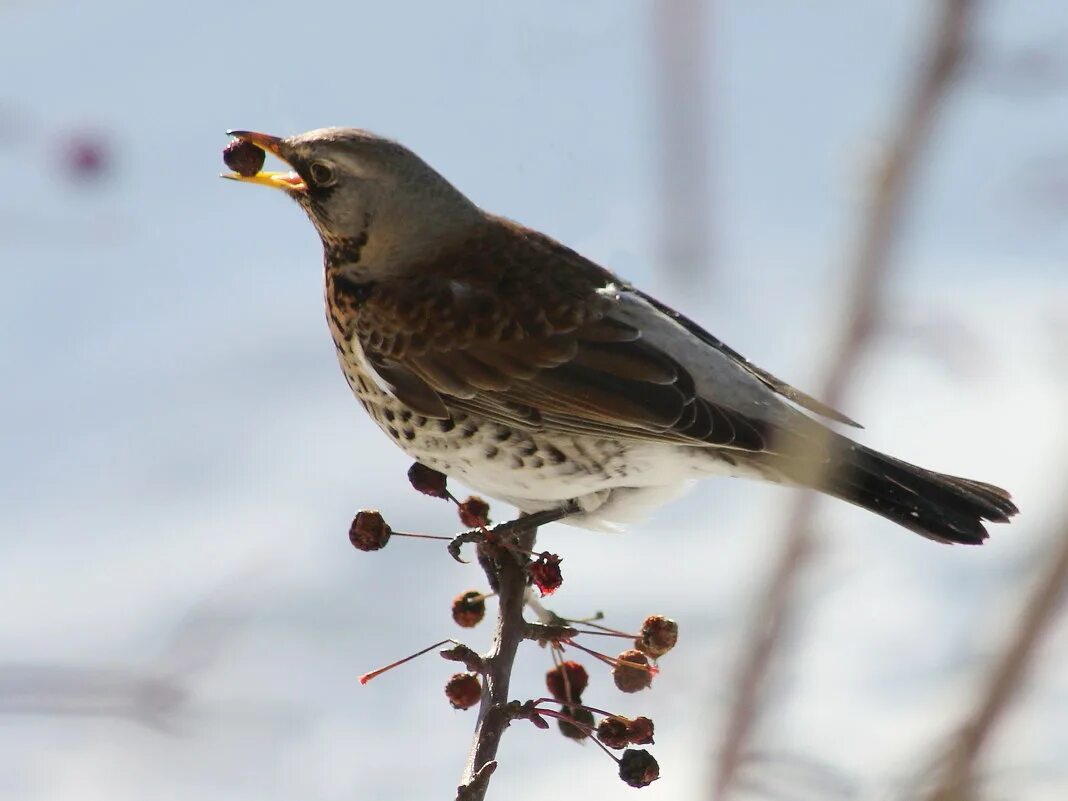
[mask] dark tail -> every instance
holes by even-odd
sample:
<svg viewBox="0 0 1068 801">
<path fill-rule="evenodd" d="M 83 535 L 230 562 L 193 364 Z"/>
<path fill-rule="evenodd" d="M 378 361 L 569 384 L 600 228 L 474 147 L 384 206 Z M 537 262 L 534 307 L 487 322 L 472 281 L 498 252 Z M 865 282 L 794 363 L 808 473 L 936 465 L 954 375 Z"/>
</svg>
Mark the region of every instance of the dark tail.
<svg viewBox="0 0 1068 801">
<path fill-rule="evenodd" d="M 893 458 L 843 439 L 835 466 L 823 481 L 822 491 L 867 509 L 927 538 L 944 543 L 980 544 L 989 536 L 982 521 L 1005 522 L 1019 511 L 1007 491 L 989 484 L 930 471 Z"/>
</svg>

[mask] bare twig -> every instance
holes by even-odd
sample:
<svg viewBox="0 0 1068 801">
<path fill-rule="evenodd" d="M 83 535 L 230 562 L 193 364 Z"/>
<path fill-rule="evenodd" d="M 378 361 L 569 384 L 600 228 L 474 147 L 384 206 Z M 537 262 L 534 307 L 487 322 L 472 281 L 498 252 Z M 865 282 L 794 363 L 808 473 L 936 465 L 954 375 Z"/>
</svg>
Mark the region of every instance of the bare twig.
<svg viewBox="0 0 1068 801">
<path fill-rule="evenodd" d="M 496 525 L 489 529 L 474 529 L 460 533 L 451 539 L 448 548 L 448 552 L 456 561 L 464 562 L 460 555 L 462 545 L 470 543 L 480 543 L 486 541 L 489 535 L 496 537 L 503 537 L 517 530 L 532 527 L 536 528 L 547 523 L 557 521 L 572 514 L 576 513 L 577 509 L 573 504 L 568 503 L 558 508 L 538 512 Z M 487 576 L 492 583 L 495 576 Z"/>
<path fill-rule="evenodd" d="M 905 106 L 899 127 L 878 173 L 854 258 L 846 321 L 820 397 L 833 408 L 839 405 L 882 317 L 882 293 L 887 280 L 895 240 L 908 199 L 909 185 L 917 170 L 924 147 L 928 144 L 938 111 L 961 62 L 974 8 L 974 0 L 943 0 L 941 19 L 920 73 Z M 788 622 L 788 613 L 802 574 L 816 547 L 812 526 L 817 499 L 814 492 L 801 493 L 789 517 L 780 550 L 756 610 L 749 641 L 744 648 L 733 701 L 718 751 L 713 798 L 725 799 L 735 784 L 760 708 L 760 698 L 769 667 Z M 808 458 L 813 479 L 818 478 L 817 443 Z"/>
<path fill-rule="evenodd" d="M 482 660 L 486 685 L 482 698 L 470 753 L 457 794 L 457 801 L 482 801 L 488 788 L 489 779 L 496 767 L 495 759 L 500 740 L 512 717 L 507 711 L 510 678 L 518 645 L 526 636 L 528 629 L 523 615 L 527 576 L 524 567 L 527 557 L 517 558 L 512 550 L 501 549 L 497 555 L 498 610 L 497 627 L 490 651 Z M 526 553 L 532 550 L 536 539 L 536 524 L 515 531 L 516 550 Z"/>
<path fill-rule="evenodd" d="M 484 673 L 486 667 L 482 657 L 472 650 L 469 646 L 462 644 L 458 644 L 453 647 L 440 652 L 440 656 L 447 660 L 461 662 L 469 672 L 476 673 Z"/>
<path fill-rule="evenodd" d="M 941 777 L 934 790 L 926 797 L 931 801 L 957 801 L 970 798 L 978 758 L 1004 712 L 1021 686 L 1043 636 L 1048 632 L 1068 591 L 1068 514 L 1059 535 L 1051 545 L 1049 553 L 1041 562 L 1048 566 L 1027 599 L 1019 621 L 1013 628 L 1013 635 L 990 674 L 976 707 L 961 727 L 947 764 L 941 771 Z"/>
</svg>

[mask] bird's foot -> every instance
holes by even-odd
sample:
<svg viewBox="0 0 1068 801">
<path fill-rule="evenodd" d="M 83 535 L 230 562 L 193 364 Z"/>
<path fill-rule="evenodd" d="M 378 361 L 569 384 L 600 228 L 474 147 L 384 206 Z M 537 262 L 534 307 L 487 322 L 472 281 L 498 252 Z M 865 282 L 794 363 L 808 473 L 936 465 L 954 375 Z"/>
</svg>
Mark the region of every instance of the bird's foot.
<svg viewBox="0 0 1068 801">
<path fill-rule="evenodd" d="M 489 528 L 482 527 L 462 532 L 453 537 L 447 547 L 449 553 L 457 562 L 466 563 L 460 554 L 462 546 L 469 543 L 504 543 L 504 538 L 517 532 L 534 528 L 557 521 L 582 511 L 574 502 L 569 501 L 560 507 L 528 514 L 524 513 L 515 519 L 498 524 Z"/>
</svg>

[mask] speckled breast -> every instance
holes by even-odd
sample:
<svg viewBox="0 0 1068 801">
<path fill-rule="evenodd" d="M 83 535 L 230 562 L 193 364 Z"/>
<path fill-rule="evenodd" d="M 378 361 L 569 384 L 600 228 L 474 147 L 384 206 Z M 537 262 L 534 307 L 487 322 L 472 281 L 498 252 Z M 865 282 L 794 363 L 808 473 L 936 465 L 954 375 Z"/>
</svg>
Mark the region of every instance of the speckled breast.
<svg viewBox="0 0 1068 801">
<path fill-rule="evenodd" d="M 450 419 L 432 419 L 412 411 L 389 392 L 369 369 L 357 339 L 351 336 L 359 311 L 359 301 L 337 285 L 328 274 L 326 292 L 327 319 L 342 371 L 354 395 L 379 427 L 410 457 L 454 477 L 491 496 L 513 498 L 568 499 L 620 483 L 634 467 L 628 464 L 628 445 L 610 440 L 519 429 L 454 409 Z"/>
</svg>

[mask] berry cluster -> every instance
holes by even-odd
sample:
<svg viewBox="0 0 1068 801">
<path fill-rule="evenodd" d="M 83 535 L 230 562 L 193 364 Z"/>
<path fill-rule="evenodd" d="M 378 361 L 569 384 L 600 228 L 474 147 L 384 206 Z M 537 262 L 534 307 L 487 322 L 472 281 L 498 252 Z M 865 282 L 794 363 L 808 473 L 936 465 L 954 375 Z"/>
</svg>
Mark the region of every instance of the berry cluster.
<svg viewBox="0 0 1068 801">
<path fill-rule="evenodd" d="M 552 615 L 536 605 L 541 619 L 551 618 L 551 623 L 525 624 L 522 637 L 549 647 L 555 665 L 545 674 L 549 696 L 524 702 L 508 701 L 501 709 L 509 719 L 526 719 L 540 728 L 548 728 L 547 718 L 554 718 L 563 736 L 579 741 L 592 740 L 617 762 L 620 778 L 633 787 L 644 787 L 659 777 L 659 767 L 648 750 L 631 747 L 653 744 L 654 722 L 646 716 L 631 718 L 584 704 L 582 697 L 591 681 L 585 666 L 566 655 L 569 649 L 582 652 L 610 666 L 612 680 L 619 692 L 632 693 L 649 688 L 659 671 L 657 661 L 673 648 L 678 638 L 677 623 L 659 614 L 647 617 L 636 635 L 599 625 L 600 616 L 576 621 Z M 450 552 L 457 557 L 462 543 L 477 542 L 479 561 L 486 570 L 492 591 L 466 590 L 455 597 L 451 604 L 451 619 L 462 628 L 473 628 L 485 618 L 487 600 L 496 596 L 498 574 L 495 567 L 505 558 L 522 564 L 527 584 L 537 588 L 543 597 L 562 585 L 559 555 L 522 550 L 506 533 L 510 524 L 490 528 L 489 505 L 474 495 L 461 502 L 449 491 L 445 475 L 416 462 L 407 473 L 412 487 L 423 494 L 453 502 L 463 525 L 474 529 L 452 538 L 393 531 L 377 511 L 365 510 L 358 513 L 350 526 L 350 542 L 361 551 L 381 550 L 393 536 L 450 540 Z M 446 659 L 463 662 L 468 670 L 452 675 L 445 684 L 445 697 L 456 710 L 490 702 L 483 692 L 488 663 L 468 647 L 453 640 L 446 640 L 361 677 L 363 683 L 389 669 L 449 642 L 453 645 L 440 653 Z M 582 635 L 619 637 L 628 640 L 632 646 L 613 656 L 592 649 L 578 642 Z M 624 750 L 620 757 L 613 756 L 612 751 Z M 528 593 L 527 603 L 535 603 Z"/>
</svg>

